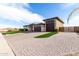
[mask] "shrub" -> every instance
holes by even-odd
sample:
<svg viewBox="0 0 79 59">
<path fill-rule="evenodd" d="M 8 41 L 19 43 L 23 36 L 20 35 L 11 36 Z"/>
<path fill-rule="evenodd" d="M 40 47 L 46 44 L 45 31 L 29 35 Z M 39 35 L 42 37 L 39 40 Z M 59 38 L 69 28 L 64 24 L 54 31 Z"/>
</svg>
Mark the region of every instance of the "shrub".
<svg viewBox="0 0 79 59">
<path fill-rule="evenodd" d="M 20 32 L 24 32 L 24 29 L 19 29 Z"/>
</svg>

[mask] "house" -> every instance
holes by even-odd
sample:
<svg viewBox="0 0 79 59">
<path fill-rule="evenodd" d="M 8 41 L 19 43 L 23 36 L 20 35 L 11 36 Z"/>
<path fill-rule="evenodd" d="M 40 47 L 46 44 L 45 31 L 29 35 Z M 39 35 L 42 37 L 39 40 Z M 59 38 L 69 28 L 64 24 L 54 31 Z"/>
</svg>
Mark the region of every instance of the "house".
<svg viewBox="0 0 79 59">
<path fill-rule="evenodd" d="M 63 27 L 64 22 L 57 17 L 52 17 L 54 18 L 51 18 L 43 20 L 45 22 L 43 23 L 34 24 L 26 25 L 24 26 L 25 30 L 27 28 L 29 32 L 45 32 L 45 31 L 49 32 L 58 31 L 59 29 L 59 27 Z"/>
<path fill-rule="evenodd" d="M 46 29 L 45 24 L 46 23 L 39 23 L 37 24 L 32 24 L 24 26 L 25 30 L 27 28 L 29 32 L 41 32 L 46 31 L 45 27 Z"/>
<path fill-rule="evenodd" d="M 54 17 L 52 18 L 46 19 L 44 20 L 46 24 L 46 30 L 47 32 L 54 31 L 58 31 L 59 29 L 59 27 L 63 27 L 64 22 L 58 17 Z"/>
</svg>

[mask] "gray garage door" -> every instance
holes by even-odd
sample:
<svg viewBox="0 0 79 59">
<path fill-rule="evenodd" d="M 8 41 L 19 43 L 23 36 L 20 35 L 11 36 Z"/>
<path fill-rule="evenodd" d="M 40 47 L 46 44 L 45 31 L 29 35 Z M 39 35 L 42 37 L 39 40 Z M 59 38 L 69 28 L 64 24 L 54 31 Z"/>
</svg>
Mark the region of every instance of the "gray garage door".
<svg viewBox="0 0 79 59">
<path fill-rule="evenodd" d="M 36 32 L 41 32 L 41 27 L 35 27 L 34 30 Z"/>
</svg>

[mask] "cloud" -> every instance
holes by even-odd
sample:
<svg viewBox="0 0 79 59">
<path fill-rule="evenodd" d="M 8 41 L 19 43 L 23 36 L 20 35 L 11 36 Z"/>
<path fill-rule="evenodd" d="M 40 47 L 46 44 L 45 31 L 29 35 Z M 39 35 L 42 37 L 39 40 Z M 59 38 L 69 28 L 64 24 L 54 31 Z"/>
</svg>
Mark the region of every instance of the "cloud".
<svg viewBox="0 0 79 59">
<path fill-rule="evenodd" d="M 61 8 L 63 9 L 70 8 L 73 6 L 77 5 L 77 3 L 63 3 L 65 4 L 61 4 Z"/>
<path fill-rule="evenodd" d="M 0 0 L 0 3 L 23 3 L 30 2 L 28 0 Z"/>
<path fill-rule="evenodd" d="M 65 2 L 64 7 L 69 7 L 75 5 L 77 3 L 66 3 Z"/>
<path fill-rule="evenodd" d="M 13 4 L 9 3 L 11 4 L 0 4 L 0 18 L 4 18 L 2 20 L 6 19 L 11 20 L 13 20 L 14 22 L 14 20 L 21 23 L 25 23 L 26 25 L 31 23 L 35 23 L 44 22 L 42 20 L 45 18 L 40 15 L 36 13 L 32 13 L 34 12 L 28 10 L 29 6 L 30 8 L 29 4 L 24 4 L 26 3 L 22 4 L 14 3 L 16 4 L 11 3 Z M 28 8 L 23 8 L 26 7 Z"/>
<path fill-rule="evenodd" d="M 30 8 L 30 7 L 29 3 L 0 3 L 0 5 L 4 5 L 12 7 L 20 8 L 21 9 L 22 8 L 23 10 L 24 7 L 29 8 Z"/>
<path fill-rule="evenodd" d="M 8 27 L 13 28 L 18 28 L 20 27 L 8 25 L 2 24 L 0 24 L 0 28 L 10 28 Z"/>
<path fill-rule="evenodd" d="M 70 19 L 69 25 L 74 26 L 79 26 L 79 16 L 76 16 L 72 17 L 72 19 Z"/>
<path fill-rule="evenodd" d="M 79 16 L 74 16 L 69 20 L 69 24 L 65 24 L 65 26 L 79 26 Z"/>
</svg>

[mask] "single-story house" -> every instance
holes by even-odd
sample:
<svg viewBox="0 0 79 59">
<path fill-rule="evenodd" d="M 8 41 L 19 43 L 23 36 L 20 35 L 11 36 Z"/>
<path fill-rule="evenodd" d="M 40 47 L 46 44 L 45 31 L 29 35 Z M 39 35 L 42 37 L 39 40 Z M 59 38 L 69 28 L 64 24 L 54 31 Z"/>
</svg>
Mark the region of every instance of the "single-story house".
<svg viewBox="0 0 79 59">
<path fill-rule="evenodd" d="M 26 29 L 30 32 L 37 32 L 46 31 L 45 23 L 37 23 L 39 24 L 35 24 L 25 25 L 24 28 Z"/>
<path fill-rule="evenodd" d="M 24 26 L 25 30 L 27 27 L 28 31 L 33 32 L 45 32 L 45 31 L 49 32 L 58 31 L 59 29 L 59 27 L 63 27 L 64 22 L 58 17 L 55 17 L 51 18 L 43 20 L 45 22 L 43 23 L 34 24 L 26 25 Z"/>
</svg>

